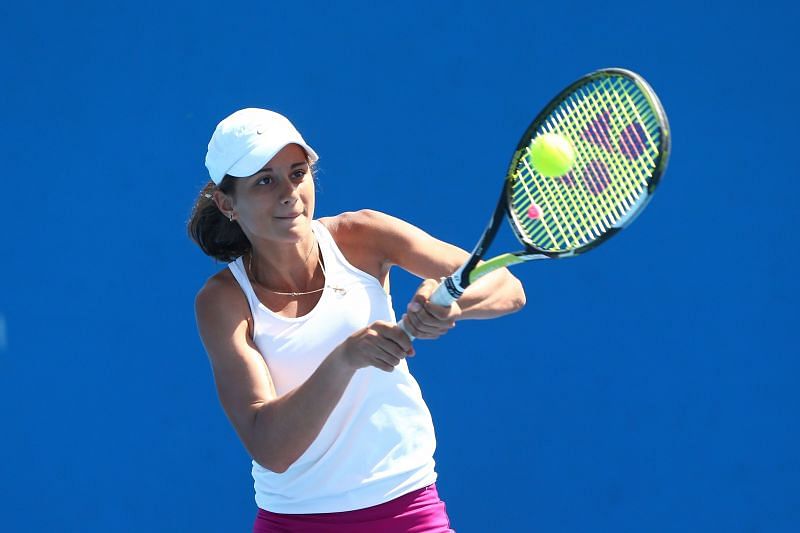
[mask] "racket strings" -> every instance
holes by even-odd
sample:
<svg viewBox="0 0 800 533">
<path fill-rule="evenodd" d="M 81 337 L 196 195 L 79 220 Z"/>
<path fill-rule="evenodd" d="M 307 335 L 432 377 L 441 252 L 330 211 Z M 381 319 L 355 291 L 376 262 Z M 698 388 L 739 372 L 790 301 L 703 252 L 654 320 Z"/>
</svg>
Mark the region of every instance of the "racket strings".
<svg viewBox="0 0 800 533">
<path fill-rule="evenodd" d="M 578 244 L 583 244 L 584 238 L 578 233 L 581 228 L 588 228 L 589 238 L 595 231 L 599 215 L 596 209 L 592 209 L 593 206 L 584 201 L 580 202 L 576 201 L 575 195 L 564 195 L 559 187 L 559 193 L 565 204 L 571 212 L 580 213 L 581 219 L 574 227 L 577 236 Z M 550 117 L 548 127 L 550 132 L 557 129 L 553 122 L 553 118 L 558 118 L 566 127 L 570 124 L 565 120 L 564 110 L 556 110 L 556 115 Z M 566 102 L 566 108 L 573 113 L 578 113 L 583 112 L 569 105 L 575 102 Z M 551 180 L 543 180 L 544 185 L 549 189 Z M 573 177 L 568 176 L 566 183 L 573 185 L 572 181 Z M 594 171 L 594 167 L 586 167 L 588 172 Z M 565 248 L 573 248 L 567 242 Z M 588 102 L 587 99 L 582 102 Z M 595 237 L 599 236 L 598 232 Z M 573 136 L 576 132 L 572 132 Z"/>
<path fill-rule="evenodd" d="M 584 244 L 587 236 L 582 234 L 582 230 L 589 232 L 588 239 L 595 238 L 600 235 L 596 229 L 598 219 L 603 217 L 605 214 L 575 194 L 566 194 L 563 187 L 558 187 L 553 179 L 541 179 L 537 184 L 541 190 L 541 194 L 527 194 L 527 203 L 540 202 L 545 210 L 554 214 L 556 220 L 570 220 L 569 232 L 562 232 L 562 241 L 556 245 L 560 248 L 573 248 Z M 525 168 L 522 177 L 521 184 L 532 180 L 536 173 L 525 160 Z M 533 221 L 525 220 L 526 227 L 530 230 L 535 228 Z M 567 176 L 564 181 L 569 185 L 574 185 L 572 176 Z M 549 225 L 547 217 L 541 222 L 546 229 Z M 587 167 L 586 172 L 592 172 L 595 168 Z M 551 124 L 548 131 L 557 131 Z M 605 212 L 609 206 L 606 202 L 603 206 Z M 560 240 L 551 237 L 551 241 L 557 242 Z M 551 205 L 556 205 L 559 209 L 552 209 Z M 525 187 L 526 191 L 530 191 L 532 187 Z M 521 200 L 517 195 L 517 201 Z"/>
<path fill-rule="evenodd" d="M 609 137 L 615 137 L 618 132 L 614 131 L 614 124 L 610 119 L 609 113 L 613 113 L 617 107 L 607 99 L 599 103 L 597 98 L 588 98 L 583 101 L 591 106 L 590 112 L 595 113 L 596 119 L 589 122 L 588 126 L 582 136 L 586 137 L 586 132 L 599 142 L 593 142 L 588 145 L 591 159 L 591 163 L 586 167 L 584 176 L 589 176 L 589 192 L 597 197 L 602 208 L 598 222 L 609 226 L 624 213 L 620 210 L 630 207 L 625 205 L 616 188 L 608 188 L 609 194 L 599 194 L 608 183 L 610 179 L 607 167 L 601 165 L 604 154 L 613 150 Z M 591 207 L 595 205 L 584 195 L 582 199 L 585 206 Z M 571 133 L 575 136 L 582 134 L 574 129 L 574 124 L 570 125 L 567 121 L 566 126 L 573 126 Z M 593 93 L 604 97 L 615 91 L 598 92 Z M 593 229 L 599 230 L 602 229 L 596 223 Z M 623 185 L 630 182 L 622 181 Z"/>
<path fill-rule="evenodd" d="M 564 219 L 564 212 L 570 213 L 569 220 L 572 225 L 570 235 L 563 234 L 563 248 L 570 248 L 580 243 L 581 239 L 579 228 L 589 226 L 588 222 L 591 218 L 596 217 L 596 213 L 592 213 L 585 209 L 585 204 L 574 201 L 573 195 L 565 195 L 561 187 L 554 186 L 553 180 L 542 179 L 537 184 L 542 190 L 542 194 L 537 194 L 538 198 L 528 194 L 527 202 L 537 201 L 546 204 L 545 208 L 550 212 L 556 211 L 548 208 L 551 203 L 564 208 L 558 210 L 560 217 Z M 536 175 L 528 162 L 524 160 L 526 172 L 522 173 L 522 183 L 532 181 L 532 177 Z M 544 131 L 556 132 L 558 128 L 554 124 L 554 118 L 558 117 L 559 109 L 554 116 L 550 117 Z M 532 221 L 526 220 L 525 224 L 529 230 L 536 228 Z M 548 227 L 548 218 L 542 220 L 543 226 Z M 555 189 L 557 197 L 551 201 L 547 201 L 555 195 L 552 194 Z M 530 191 L 532 187 L 526 187 L 526 190 Z M 569 111 L 575 113 L 575 108 Z"/>
<path fill-rule="evenodd" d="M 582 107 L 572 107 L 573 114 L 585 116 L 583 133 L 577 129 L 580 124 L 562 119 L 562 124 L 573 138 L 588 138 L 591 142 L 578 146 L 584 148 L 584 157 L 579 159 L 589 160 L 583 168 L 582 176 L 567 176 L 567 184 L 573 186 L 576 178 L 582 180 L 587 187 L 576 189 L 574 197 L 580 206 L 590 212 L 589 232 L 599 236 L 604 230 L 603 226 L 608 226 L 622 214 L 618 208 L 619 196 L 612 198 L 613 188 L 606 194 L 599 194 L 605 191 L 610 179 L 607 166 L 604 162 L 604 155 L 614 149 L 609 138 L 615 135 L 609 114 L 614 111 L 614 107 L 607 102 L 599 102 L 597 96 L 606 94 L 598 91 L 584 95 L 584 99 L 577 102 Z M 588 118 L 594 115 L 594 119 Z"/>
<path fill-rule="evenodd" d="M 637 200 L 645 193 L 655 169 L 660 145 L 661 126 L 650 102 L 639 86 L 627 78 L 616 75 L 588 82 L 563 100 L 531 136 L 531 143 L 540 133 L 551 132 L 567 137 L 575 150 L 575 161 L 571 170 L 566 175 L 555 178 L 541 176 L 530 163 L 530 142 L 519 159 L 515 173 L 510 202 L 518 227 L 530 241 L 543 250 L 564 251 L 580 247 L 600 237 L 637 205 Z M 534 219 L 526 215 L 534 203 L 542 209 L 542 216 Z"/>
</svg>

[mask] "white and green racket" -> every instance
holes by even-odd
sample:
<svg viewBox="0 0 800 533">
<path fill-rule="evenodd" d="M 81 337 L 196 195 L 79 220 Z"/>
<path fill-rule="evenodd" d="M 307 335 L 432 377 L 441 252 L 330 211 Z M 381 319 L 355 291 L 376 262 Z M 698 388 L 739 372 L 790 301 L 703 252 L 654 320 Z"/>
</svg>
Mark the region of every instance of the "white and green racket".
<svg viewBox="0 0 800 533">
<path fill-rule="evenodd" d="M 459 298 L 470 284 L 492 271 L 527 261 L 575 256 L 594 248 L 631 223 L 648 203 L 666 168 L 670 150 L 670 137 L 668 120 L 656 94 L 642 77 L 628 70 L 609 68 L 588 74 L 567 87 L 547 105 L 525 131 L 513 155 L 496 209 L 468 261 L 453 274 L 444 279 L 431 298 L 432 303 L 447 306 Z M 501 254 L 480 264 L 486 250 L 491 244 L 503 218 L 507 218 L 523 250 Z M 402 319 L 398 325 L 408 333 Z"/>
</svg>

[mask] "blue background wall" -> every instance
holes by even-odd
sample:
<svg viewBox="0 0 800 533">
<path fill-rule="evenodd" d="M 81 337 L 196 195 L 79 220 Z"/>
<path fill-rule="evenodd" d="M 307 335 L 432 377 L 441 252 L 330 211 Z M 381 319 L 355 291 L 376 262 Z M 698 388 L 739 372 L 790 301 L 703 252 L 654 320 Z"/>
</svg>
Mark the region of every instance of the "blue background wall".
<svg viewBox="0 0 800 533">
<path fill-rule="evenodd" d="M 207 141 L 219 119 L 241 107 L 262 105 L 287 114 L 321 155 L 317 217 L 371 206 L 398 216 L 467 249 L 484 225 L 513 147 L 527 123 L 558 90 L 581 75 L 600 67 L 623 65 L 648 78 L 669 112 L 674 138 L 670 169 L 653 202 L 636 224 L 609 244 L 579 259 L 537 264 L 515 270 L 527 289 L 527 309 L 496 321 L 466 322 L 438 342 L 417 342 L 418 357 L 410 362 L 437 424 L 439 489 L 458 532 L 583 531 L 797 531 L 800 527 L 800 489 L 796 247 L 797 149 L 796 5 L 748 2 L 635 3 L 537 2 L 157 2 L 4 4 L 0 18 L 4 240 L 0 282 L 0 511 L 6 532 L 249 531 L 255 514 L 249 460 L 218 404 L 208 361 L 195 331 L 192 298 L 207 277 L 224 266 L 205 257 L 186 237 L 185 224 L 197 192 L 207 179 L 203 162 Z M 399 270 L 391 276 L 399 314 L 419 281 Z M 445 192 L 457 193 L 445 205 L 430 198 Z M 495 249 L 512 245 L 507 232 Z"/>
</svg>

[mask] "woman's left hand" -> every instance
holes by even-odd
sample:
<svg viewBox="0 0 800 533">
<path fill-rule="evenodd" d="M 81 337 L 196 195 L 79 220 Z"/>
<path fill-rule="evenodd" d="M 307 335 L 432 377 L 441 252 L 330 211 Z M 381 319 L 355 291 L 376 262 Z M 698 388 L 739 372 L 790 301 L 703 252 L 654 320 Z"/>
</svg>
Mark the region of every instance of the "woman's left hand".
<svg viewBox="0 0 800 533">
<path fill-rule="evenodd" d="M 461 317 L 461 309 L 456 301 L 448 307 L 434 304 L 428 300 L 439 284 L 438 280 L 426 279 L 419 287 L 407 307 L 407 312 L 403 318 L 404 324 L 410 334 L 417 338 L 428 339 L 436 339 L 455 326 L 455 321 Z"/>
</svg>

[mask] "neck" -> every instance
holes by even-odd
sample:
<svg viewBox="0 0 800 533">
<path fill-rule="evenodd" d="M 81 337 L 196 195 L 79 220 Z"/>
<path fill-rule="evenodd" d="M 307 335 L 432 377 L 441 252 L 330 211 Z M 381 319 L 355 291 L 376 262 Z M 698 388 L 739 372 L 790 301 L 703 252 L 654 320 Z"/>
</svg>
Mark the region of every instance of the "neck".
<svg viewBox="0 0 800 533">
<path fill-rule="evenodd" d="M 319 248 L 315 236 L 310 231 L 308 237 L 296 243 L 261 245 L 254 243 L 250 252 L 244 259 L 248 267 L 250 277 L 263 287 L 274 291 L 293 292 L 303 292 L 321 287 L 325 281 L 320 266 Z"/>
</svg>

